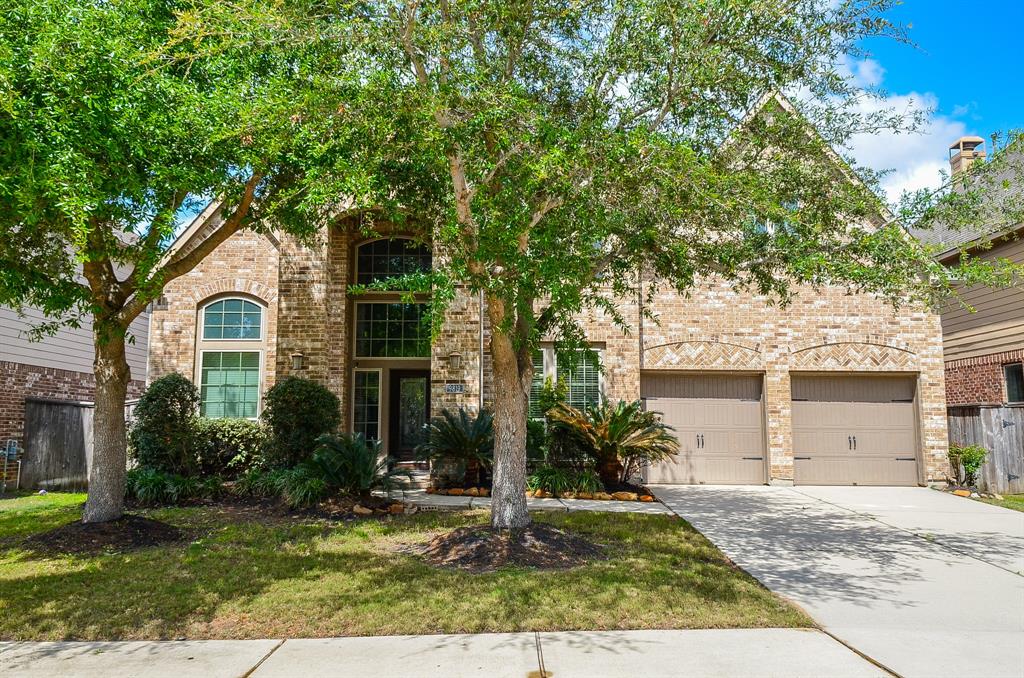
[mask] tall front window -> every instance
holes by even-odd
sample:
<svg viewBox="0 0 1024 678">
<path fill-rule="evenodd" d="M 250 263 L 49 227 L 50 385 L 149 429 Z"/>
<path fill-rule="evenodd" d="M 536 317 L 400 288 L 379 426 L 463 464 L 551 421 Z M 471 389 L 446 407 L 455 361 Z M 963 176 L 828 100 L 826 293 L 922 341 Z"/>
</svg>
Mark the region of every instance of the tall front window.
<svg viewBox="0 0 1024 678">
<path fill-rule="evenodd" d="M 406 238 L 382 239 L 363 244 L 357 250 L 356 283 L 367 284 L 420 272 L 427 272 L 431 270 L 432 256 L 430 248 Z"/>
<path fill-rule="evenodd" d="M 354 433 L 361 433 L 368 440 L 380 440 L 380 435 L 379 425 L 380 419 L 381 370 L 355 370 L 354 375 L 353 425 Z"/>
<path fill-rule="evenodd" d="M 426 358 L 430 356 L 430 329 L 424 317 L 425 304 L 420 303 L 380 302 L 365 303 L 359 302 L 356 308 L 356 342 L 355 351 L 356 357 L 373 358 Z"/>
<path fill-rule="evenodd" d="M 202 416 L 213 418 L 254 418 L 258 417 L 261 394 L 261 367 L 265 336 L 264 328 L 264 307 L 252 300 L 239 297 L 217 299 L 202 307 L 199 314 L 201 329 L 198 337 L 195 381 L 199 384 L 201 399 L 200 412 Z"/>
</svg>

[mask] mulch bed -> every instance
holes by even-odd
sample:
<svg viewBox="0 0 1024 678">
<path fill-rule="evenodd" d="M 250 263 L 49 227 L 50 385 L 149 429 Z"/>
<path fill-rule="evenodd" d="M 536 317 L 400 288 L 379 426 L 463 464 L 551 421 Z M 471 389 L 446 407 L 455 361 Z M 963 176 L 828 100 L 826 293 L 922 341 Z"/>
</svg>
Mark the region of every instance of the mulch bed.
<svg viewBox="0 0 1024 678">
<path fill-rule="evenodd" d="M 188 537 L 185 532 L 172 525 L 140 516 L 127 514 L 117 520 L 100 523 L 85 523 L 78 521 L 27 538 L 24 543 L 29 549 L 45 553 L 78 554 L 92 554 L 108 551 L 122 551 L 184 541 Z"/>
<path fill-rule="evenodd" d="M 507 565 L 543 569 L 568 569 L 605 557 L 602 547 L 581 536 L 568 533 L 548 525 L 535 523 L 521 530 L 496 531 L 487 526 L 463 527 L 437 537 L 415 551 L 431 565 L 480 573 L 494 571 Z"/>
</svg>

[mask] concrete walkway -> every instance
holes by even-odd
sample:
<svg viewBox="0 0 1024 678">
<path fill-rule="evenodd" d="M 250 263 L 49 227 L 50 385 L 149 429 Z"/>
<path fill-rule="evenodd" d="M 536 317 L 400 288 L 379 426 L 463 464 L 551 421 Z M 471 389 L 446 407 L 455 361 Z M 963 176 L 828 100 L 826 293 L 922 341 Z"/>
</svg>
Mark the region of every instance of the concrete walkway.
<svg viewBox="0 0 1024 678">
<path fill-rule="evenodd" d="M 711 678 L 794 678 L 803 677 L 864 678 L 890 675 L 824 634 L 815 630 L 762 629 L 758 630 L 727 630 L 580 632 L 376 637 L 294 640 L 85 643 L 0 643 L 0 675 L 23 678 L 108 678 L 249 677 L 258 678 L 380 676 L 466 678 L 516 678 L 621 676 Z"/>
<path fill-rule="evenodd" d="M 703 533 L 738 564 L 771 589 L 799 604 L 829 633 L 905 678 L 959 675 L 1019 678 L 1024 675 L 1024 540 L 1024 514 L 924 488 L 660 486 L 653 489 L 659 498 Z"/>
<path fill-rule="evenodd" d="M 528 509 L 532 511 L 550 511 L 565 512 L 588 511 L 672 515 L 673 511 L 660 502 L 609 501 L 545 498 L 532 498 L 527 498 Z M 423 510 L 457 510 L 490 508 L 491 499 L 487 497 L 454 496 L 427 494 L 424 490 L 392 491 L 391 497 L 416 505 Z"/>
</svg>

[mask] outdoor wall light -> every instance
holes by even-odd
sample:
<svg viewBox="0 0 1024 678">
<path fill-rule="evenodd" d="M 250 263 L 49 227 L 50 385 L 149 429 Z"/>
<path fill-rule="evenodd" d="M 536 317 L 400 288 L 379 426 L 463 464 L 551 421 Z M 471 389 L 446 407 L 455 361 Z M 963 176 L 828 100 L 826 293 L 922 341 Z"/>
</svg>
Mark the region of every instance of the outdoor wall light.
<svg viewBox="0 0 1024 678">
<path fill-rule="evenodd" d="M 462 355 L 457 352 L 451 352 L 448 357 L 448 361 L 449 367 L 453 370 L 457 371 L 461 368 L 462 362 Z"/>
<path fill-rule="evenodd" d="M 298 371 L 303 369 L 304 365 L 304 353 L 298 352 L 291 354 L 292 368 L 293 371 Z"/>
</svg>

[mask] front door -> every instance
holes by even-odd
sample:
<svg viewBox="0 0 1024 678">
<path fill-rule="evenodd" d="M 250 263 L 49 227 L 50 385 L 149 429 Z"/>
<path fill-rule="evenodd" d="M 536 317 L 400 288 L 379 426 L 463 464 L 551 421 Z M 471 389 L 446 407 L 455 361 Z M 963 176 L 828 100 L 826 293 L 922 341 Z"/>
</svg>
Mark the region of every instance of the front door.
<svg viewBox="0 0 1024 678">
<path fill-rule="evenodd" d="M 391 370 L 389 388 L 390 395 L 389 412 L 389 455 L 399 462 L 412 462 L 416 460 L 415 447 L 422 442 L 425 426 L 429 420 L 430 402 L 430 370 Z"/>
</svg>

